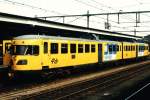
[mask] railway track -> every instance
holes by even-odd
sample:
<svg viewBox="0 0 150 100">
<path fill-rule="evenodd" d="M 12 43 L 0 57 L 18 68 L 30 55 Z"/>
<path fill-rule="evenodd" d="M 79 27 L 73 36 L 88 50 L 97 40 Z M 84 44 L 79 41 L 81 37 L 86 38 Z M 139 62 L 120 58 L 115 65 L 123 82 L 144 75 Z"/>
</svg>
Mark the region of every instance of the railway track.
<svg viewBox="0 0 150 100">
<path fill-rule="evenodd" d="M 50 92 L 42 96 L 36 97 L 36 99 L 43 98 L 47 98 L 47 97 L 53 100 L 72 100 L 72 99 L 76 100 L 81 99 L 78 97 L 82 97 L 84 95 L 88 94 L 88 91 L 92 91 L 93 90 L 98 89 L 98 91 L 101 91 L 101 96 L 107 95 L 111 95 L 105 91 L 111 90 L 109 89 L 111 88 L 131 79 L 146 72 L 150 72 L 148 69 L 150 69 L 150 68 L 149 64 L 141 64 L 137 67 L 140 69 L 137 69 L 136 67 L 132 69 L 124 70 L 122 73 L 122 71 L 111 75 L 111 74 L 105 77 L 100 77 L 96 79 L 90 80 L 86 82 L 84 82 L 78 85 L 73 85 L 69 87 L 65 88 L 58 89 L 58 90 Z M 139 68 L 140 67 L 142 68 Z"/>
<path fill-rule="evenodd" d="M 112 86 L 113 85 L 120 83 L 135 77 L 136 76 L 142 73 L 144 72 L 142 71 L 148 71 L 149 68 L 150 70 L 150 66 L 147 65 L 150 64 L 150 61 L 144 61 L 139 63 L 121 67 L 101 72 L 98 72 L 87 75 L 85 75 L 78 77 L 73 78 L 69 78 L 62 80 L 58 81 L 50 82 L 40 85 L 29 87 L 24 88 L 19 90 L 11 90 L 6 92 L 0 93 L 1 100 L 20 99 L 27 99 L 31 98 L 40 97 L 44 95 L 42 94 L 49 94 L 51 99 L 58 99 L 56 100 L 62 99 L 71 98 L 71 97 L 82 93 L 90 89 L 94 88 L 101 87 L 101 90 L 103 90 Z"/>
</svg>

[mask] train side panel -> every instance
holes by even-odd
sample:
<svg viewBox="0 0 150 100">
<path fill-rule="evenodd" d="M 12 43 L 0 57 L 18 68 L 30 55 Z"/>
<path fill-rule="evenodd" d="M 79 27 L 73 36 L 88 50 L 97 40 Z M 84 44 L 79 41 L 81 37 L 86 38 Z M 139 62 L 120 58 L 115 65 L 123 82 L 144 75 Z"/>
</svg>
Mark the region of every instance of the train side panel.
<svg viewBox="0 0 150 100">
<path fill-rule="evenodd" d="M 123 59 L 129 59 L 136 58 L 136 43 L 123 42 Z"/>
<path fill-rule="evenodd" d="M 98 61 L 98 56 L 97 58 L 98 50 L 97 42 L 93 42 L 77 41 L 69 41 L 57 40 L 57 43 L 56 43 L 56 40 L 55 43 L 58 45 L 59 51 L 55 54 L 53 54 L 51 50 L 50 54 L 50 68 L 58 68 L 68 66 L 75 66 L 79 65 L 88 64 L 97 63 Z M 64 46 L 67 47 L 66 49 L 68 51 L 64 53 L 64 49 L 63 51 Z M 50 41 L 50 45 L 52 45 L 53 45 L 54 41 Z M 51 46 L 51 49 L 54 47 Z"/>
<path fill-rule="evenodd" d="M 138 43 L 138 49 L 137 53 L 138 51 L 137 56 L 140 57 L 144 57 L 149 55 L 149 49 L 148 44 L 144 43 Z"/>
<path fill-rule="evenodd" d="M 122 52 L 120 48 L 121 48 L 121 43 L 119 42 L 104 42 L 103 45 L 103 62 L 112 61 L 116 61 L 122 59 Z"/>
<path fill-rule="evenodd" d="M 14 53 L 13 60 L 13 70 L 19 71 L 34 70 L 41 70 L 46 68 L 46 69 L 66 67 L 70 66 L 74 66 L 88 64 L 98 63 L 98 42 L 90 41 L 91 42 L 85 41 L 80 41 L 62 40 L 56 40 L 40 39 L 32 40 L 34 39 L 29 39 L 27 40 L 15 40 L 14 42 L 14 46 L 16 46 L 16 50 L 18 48 L 21 50 L 16 52 L 16 56 Z M 17 56 L 17 52 L 21 54 L 19 54 Z M 19 51 L 23 51 L 23 53 L 21 52 Z M 35 48 L 39 47 L 38 48 L 38 49 Z M 29 50 L 29 55 L 28 53 Z M 33 50 L 30 50 L 31 49 Z M 34 53 L 35 52 L 37 53 Z M 33 54 L 30 54 L 31 53 Z"/>
<path fill-rule="evenodd" d="M 143 45 L 145 46 L 144 52 L 144 56 L 148 56 L 149 54 L 149 45 L 147 44 Z"/>
</svg>

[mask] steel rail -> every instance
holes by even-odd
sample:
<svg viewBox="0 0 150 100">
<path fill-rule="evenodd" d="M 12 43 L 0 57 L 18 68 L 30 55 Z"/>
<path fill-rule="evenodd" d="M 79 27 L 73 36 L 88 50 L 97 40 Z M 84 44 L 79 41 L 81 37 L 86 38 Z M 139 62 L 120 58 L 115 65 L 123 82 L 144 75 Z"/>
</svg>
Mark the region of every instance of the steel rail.
<svg viewBox="0 0 150 100">
<path fill-rule="evenodd" d="M 0 96 L 1 98 L 0 99 L 6 100 L 11 99 L 26 97 L 30 96 L 29 97 L 35 96 L 40 94 L 45 93 L 49 91 L 53 91 L 58 89 L 66 87 L 75 84 L 73 85 L 77 84 L 87 81 L 98 78 L 99 77 L 106 77 L 106 76 L 121 72 L 122 71 L 126 71 L 135 67 L 137 67 L 137 65 L 139 64 L 143 65 L 148 64 L 150 63 L 150 61 L 146 61 L 144 62 L 143 62 L 136 64 L 129 65 L 124 67 L 118 68 L 116 68 L 116 69 L 112 71 L 113 70 L 109 71 L 101 72 L 95 74 L 95 73 L 91 75 L 88 75 L 76 78 L 67 79 L 64 81 L 58 81 L 57 83 L 53 82 L 55 83 L 48 83 L 43 85 L 39 85 L 31 88 L 32 87 L 27 87 L 24 89 L 19 90 L 15 91 L 15 89 L 13 92 L 13 90 L 6 93 L 1 93 Z"/>
<path fill-rule="evenodd" d="M 143 73 L 144 70 L 145 72 L 145 70 L 150 68 L 149 66 L 149 68 L 147 67 L 142 67 L 134 71 L 132 70 L 130 73 L 129 71 L 125 72 L 125 75 L 123 71 L 123 75 L 118 76 L 107 80 L 103 82 L 99 82 L 98 84 L 91 85 L 89 88 L 89 86 L 85 88 L 81 88 L 81 89 L 75 92 L 69 93 L 71 94 L 64 95 L 60 97 L 57 98 L 57 96 L 55 100 L 59 100 L 74 96 L 79 94 L 80 93 L 88 91 L 94 88 L 104 89 L 112 86 L 115 84 L 121 83 L 125 81 L 133 78 L 141 73 Z"/>
</svg>

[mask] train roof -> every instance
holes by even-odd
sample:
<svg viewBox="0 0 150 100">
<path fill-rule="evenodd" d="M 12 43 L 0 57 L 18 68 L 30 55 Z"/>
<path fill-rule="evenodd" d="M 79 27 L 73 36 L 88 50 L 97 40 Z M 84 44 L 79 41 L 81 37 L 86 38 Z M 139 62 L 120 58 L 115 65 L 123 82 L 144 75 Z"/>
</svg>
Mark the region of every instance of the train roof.
<svg viewBox="0 0 150 100">
<path fill-rule="evenodd" d="M 80 38 L 76 38 L 64 37 L 54 36 L 40 35 L 20 35 L 22 36 L 18 36 L 12 39 L 16 40 L 27 39 L 46 39 L 59 40 L 77 40 L 84 41 L 88 41 L 95 42 L 93 41 L 98 42 L 98 41 L 105 42 L 118 42 L 120 41 L 116 41 L 102 40 L 93 40 Z"/>
</svg>

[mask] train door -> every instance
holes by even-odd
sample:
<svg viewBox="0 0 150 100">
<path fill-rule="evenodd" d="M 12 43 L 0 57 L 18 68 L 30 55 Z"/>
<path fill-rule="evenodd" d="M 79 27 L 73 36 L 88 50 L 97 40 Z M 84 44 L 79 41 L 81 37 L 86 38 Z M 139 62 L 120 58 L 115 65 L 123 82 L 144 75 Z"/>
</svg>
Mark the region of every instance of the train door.
<svg viewBox="0 0 150 100">
<path fill-rule="evenodd" d="M 137 59 L 138 55 L 139 50 L 138 45 L 136 45 L 136 57 Z"/>
<path fill-rule="evenodd" d="M 124 45 L 123 41 L 121 45 L 122 55 L 122 59 L 124 59 Z"/>
<path fill-rule="evenodd" d="M 102 50 L 102 44 L 98 44 L 98 62 L 101 63 L 103 59 L 102 58 L 102 53 L 103 55 Z"/>
<path fill-rule="evenodd" d="M 48 54 L 49 56 L 48 49 L 48 42 L 45 42 L 45 40 L 43 46 L 42 59 L 41 60 L 43 64 L 42 69 L 44 70 L 49 69 L 49 58 Z"/>
</svg>

